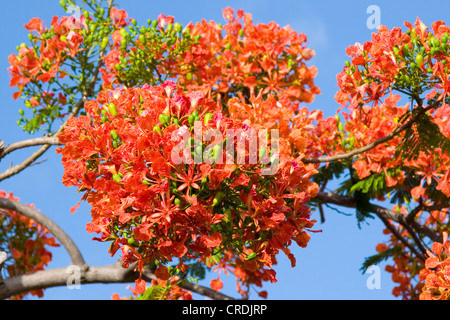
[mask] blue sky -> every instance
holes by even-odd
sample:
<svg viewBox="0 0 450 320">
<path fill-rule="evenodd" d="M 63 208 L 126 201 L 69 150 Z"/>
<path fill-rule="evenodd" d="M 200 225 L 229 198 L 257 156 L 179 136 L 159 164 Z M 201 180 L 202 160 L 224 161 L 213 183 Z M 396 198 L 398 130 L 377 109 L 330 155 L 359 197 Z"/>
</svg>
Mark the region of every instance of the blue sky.
<svg viewBox="0 0 450 320">
<path fill-rule="evenodd" d="M 346 59 L 345 48 L 357 42 L 363 43 L 371 38 L 371 31 L 366 24 L 368 17 L 367 8 L 371 5 L 376 5 L 380 8 L 382 24 L 390 28 L 397 26 L 403 27 L 404 21 L 414 22 L 418 16 L 428 26 L 437 19 L 449 22 L 450 1 L 386 1 L 382 0 L 360 1 L 289 1 L 285 0 L 205 1 L 196 0 L 186 1 L 175 0 L 169 1 L 117 0 L 118 4 L 140 23 L 144 24 L 149 18 L 154 19 L 161 13 L 174 16 L 176 21 L 185 24 L 191 21 L 196 22 L 202 19 L 223 22 L 222 9 L 228 6 L 251 13 L 255 24 L 275 21 L 282 26 L 289 25 L 295 30 L 307 34 L 309 46 L 316 51 L 316 55 L 308 64 L 316 66 L 319 71 L 315 83 L 323 91 L 308 108 L 324 110 L 326 116 L 333 116 L 339 107 L 333 98 L 337 90 L 336 74 L 340 72 Z M 326 224 L 317 223 L 315 229 L 320 229 L 324 232 L 312 234 L 310 244 L 304 249 L 293 245 L 292 250 L 297 260 L 297 267 L 291 268 L 289 260 L 281 252 L 276 268 L 278 283 L 264 285 L 269 294 L 268 299 L 395 299 L 390 292 L 394 285 L 381 264 L 381 289 L 368 289 L 367 282 L 369 275 L 362 275 L 359 270 L 365 258 L 375 253 L 375 246 L 386 239 L 382 232 L 383 226 L 379 221 L 371 220 L 359 229 L 353 212 L 349 209 L 341 209 L 348 216 L 326 208 Z M 90 208 L 84 202 L 76 213 L 71 215 L 69 211 L 80 199 L 74 188 L 65 188 L 61 182 L 63 172 L 59 157 L 52 149 L 43 156 L 44 163 L 30 167 L 20 174 L 1 182 L 0 189 L 12 192 L 25 203 L 31 203 L 56 222 L 70 235 L 79 246 L 87 262 L 92 265 L 108 265 L 118 258 L 111 258 L 106 251 L 107 245 L 91 240 L 92 236 L 85 231 L 85 225 L 90 219 Z M 12 93 L 16 90 L 9 87 L 9 80 L 7 56 L 22 42 L 27 42 L 27 30 L 22 27 L 33 17 L 39 17 L 49 26 L 52 17 L 66 15 L 56 0 L 20 1 L 2 2 L 3 17 L 0 21 L 2 44 L 0 48 L 0 90 L 2 114 L 0 129 L 0 137 L 6 144 L 29 138 L 15 123 L 19 117 L 18 109 L 22 108 L 22 102 L 12 100 Z M 121 296 L 128 295 L 127 284 L 91 284 L 72 290 L 64 287 L 45 290 L 44 299 L 109 299 L 115 291 Z M 11 163 L 17 164 L 31 153 L 32 148 L 16 152 L 0 161 L 0 171 L 6 170 Z M 53 261 L 49 267 L 64 267 L 70 264 L 69 256 L 61 247 L 53 250 Z M 224 280 L 225 284 L 224 293 L 237 297 L 233 279 Z M 258 299 L 257 295 L 252 293 L 251 298 Z M 313 216 L 319 220 L 317 212 Z M 209 284 L 209 277 L 204 284 Z"/>
</svg>

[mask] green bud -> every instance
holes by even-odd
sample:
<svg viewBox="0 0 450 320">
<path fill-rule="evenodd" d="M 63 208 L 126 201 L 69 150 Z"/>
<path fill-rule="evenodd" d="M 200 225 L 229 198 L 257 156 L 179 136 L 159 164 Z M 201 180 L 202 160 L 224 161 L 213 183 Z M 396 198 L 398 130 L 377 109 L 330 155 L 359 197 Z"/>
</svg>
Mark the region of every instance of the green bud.
<svg viewBox="0 0 450 320">
<path fill-rule="evenodd" d="M 415 58 L 416 61 L 418 66 L 421 67 L 423 64 L 423 56 L 420 54 L 418 54 Z"/>
<path fill-rule="evenodd" d="M 206 126 L 209 122 L 209 121 L 213 119 L 213 115 L 212 114 L 208 112 L 208 113 L 205 114 L 204 119 L 204 123 Z"/>
<path fill-rule="evenodd" d="M 197 147 L 195 149 L 195 154 L 196 154 L 201 156 L 203 152 L 203 150 L 202 145 L 197 145 Z M 202 182 L 203 184 L 203 179 Z M 205 179 L 207 179 L 206 177 Z"/>
<path fill-rule="evenodd" d="M 181 33 L 182 29 L 182 25 L 179 23 L 175 23 L 174 28 L 175 26 L 175 30 L 177 33 Z"/>
<path fill-rule="evenodd" d="M 19 113 L 22 117 L 24 114 L 24 110 L 23 109 L 19 109 Z"/>
<path fill-rule="evenodd" d="M 213 200 L 213 206 L 215 206 L 221 203 L 224 197 L 225 197 L 225 193 L 223 191 L 219 191 L 215 196 Z"/>
<path fill-rule="evenodd" d="M 166 125 L 169 124 L 169 116 L 168 116 L 164 114 L 160 114 L 159 117 L 159 119 L 162 125 Z"/>
<path fill-rule="evenodd" d="M 196 117 L 192 114 L 188 116 L 188 122 L 190 126 L 192 126 L 194 122 L 195 118 Z"/>
<path fill-rule="evenodd" d="M 399 54 L 399 48 L 396 46 L 394 46 L 393 49 L 392 48 L 394 54 L 397 55 Z"/>
<path fill-rule="evenodd" d="M 186 79 L 189 81 L 191 81 L 193 78 L 192 74 L 189 72 L 186 74 Z"/>
<path fill-rule="evenodd" d="M 170 22 L 167 26 L 166 32 L 169 33 L 173 30 L 173 24 L 171 23 Z"/>
<path fill-rule="evenodd" d="M 158 20 L 153 20 L 152 23 L 152 28 L 155 29 L 158 24 Z"/>
<path fill-rule="evenodd" d="M 259 159 L 261 159 L 266 155 L 267 151 L 268 150 L 264 147 L 261 147 L 259 150 Z"/>
<path fill-rule="evenodd" d="M 212 157 L 214 161 L 217 161 L 222 154 L 223 156 L 223 150 L 221 145 L 218 144 L 214 146 L 213 149 L 212 153 Z"/>
<path fill-rule="evenodd" d="M 406 84 L 410 85 L 411 81 L 410 77 L 408 76 L 410 75 L 405 75 L 404 77 Z"/>
<path fill-rule="evenodd" d="M 123 38 L 125 38 L 128 34 L 127 30 L 125 28 L 121 28 L 123 29 L 120 29 L 120 33 Z"/>
<path fill-rule="evenodd" d="M 146 42 L 146 36 L 145 38 L 144 34 L 141 34 L 139 37 L 139 41 L 143 44 L 147 43 Z"/>
<path fill-rule="evenodd" d="M 255 252 L 251 252 L 245 259 L 246 261 L 255 259 L 257 255 Z"/>
<path fill-rule="evenodd" d="M 156 125 L 153 127 L 153 131 L 155 131 L 160 135 L 162 136 L 162 132 L 160 126 Z"/>
<path fill-rule="evenodd" d="M 104 37 L 102 40 L 100 48 L 102 49 L 100 50 L 104 50 L 108 44 L 109 42 L 109 41 L 108 37 Z"/>
<path fill-rule="evenodd" d="M 431 41 L 433 46 L 435 47 L 439 47 L 440 45 L 440 41 L 436 38 L 433 37 Z"/>
<path fill-rule="evenodd" d="M 132 237 L 128 239 L 127 240 L 128 245 L 135 247 L 138 247 L 139 245 L 137 241 L 136 241 L 134 237 Z"/>
<path fill-rule="evenodd" d="M 118 112 L 117 114 L 117 109 L 115 104 L 114 103 L 110 103 L 108 106 L 109 112 L 110 112 L 112 116 L 117 116 Z"/>
<path fill-rule="evenodd" d="M 118 139 L 118 135 L 116 131 L 117 130 L 112 129 L 114 130 L 111 130 L 110 134 L 112 138 L 112 139 L 116 140 Z"/>
<path fill-rule="evenodd" d="M 409 50 L 410 50 L 409 44 L 405 44 L 403 47 L 402 52 L 403 50 L 403 55 L 406 56 L 410 55 L 409 54 Z"/>
</svg>

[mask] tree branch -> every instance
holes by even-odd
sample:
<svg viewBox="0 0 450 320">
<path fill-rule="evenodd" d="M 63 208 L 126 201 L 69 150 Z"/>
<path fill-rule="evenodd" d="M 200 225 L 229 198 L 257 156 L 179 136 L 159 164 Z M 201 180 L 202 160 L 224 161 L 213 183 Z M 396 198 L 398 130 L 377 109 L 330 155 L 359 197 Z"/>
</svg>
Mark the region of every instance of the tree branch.
<svg viewBox="0 0 450 320">
<path fill-rule="evenodd" d="M 85 262 L 82 256 L 80 251 L 76 245 L 71 238 L 67 235 L 63 229 L 58 226 L 55 222 L 43 214 L 36 210 L 24 204 L 8 199 L 0 198 L 0 208 L 9 209 L 17 212 L 31 219 L 32 219 L 45 228 L 54 235 L 56 239 L 60 242 L 67 251 L 71 258 L 72 264 L 80 266 L 85 265 Z"/>
<path fill-rule="evenodd" d="M 114 264 L 99 267 L 89 266 L 83 271 L 71 266 L 49 270 L 39 271 L 37 272 L 13 277 L 0 281 L 0 299 L 6 299 L 12 296 L 25 292 L 33 290 L 62 286 L 72 285 L 76 282 L 80 284 L 107 283 L 130 283 L 139 278 L 139 272 L 134 270 L 135 264 L 130 265 L 128 268 L 123 268 L 120 262 Z M 211 289 L 200 285 L 182 282 L 179 286 L 185 289 L 214 299 L 223 300 L 232 300 L 233 298 Z M 154 273 L 146 272 L 144 279 L 148 281 L 155 278 Z"/>
<path fill-rule="evenodd" d="M 103 52 L 100 52 L 99 56 L 99 60 L 90 80 L 89 84 L 82 94 L 82 98 L 75 105 L 70 115 L 54 134 L 50 138 L 57 139 L 58 134 L 63 130 L 66 125 L 69 118 L 76 116 L 83 107 L 89 96 L 91 96 L 93 90 L 98 79 L 98 75 L 103 62 L 102 58 L 103 56 Z M 41 156 L 50 148 L 51 144 L 45 144 L 35 152 L 21 163 L 15 166 L 8 169 L 0 174 L 0 181 L 4 180 L 10 177 L 19 173 L 29 166 Z M 49 140 L 53 142 L 55 140 Z"/>
<path fill-rule="evenodd" d="M 411 119 L 401 126 L 396 128 L 392 133 L 369 144 L 361 148 L 356 149 L 344 154 L 340 154 L 333 156 L 324 157 L 316 158 L 305 158 L 301 160 L 305 163 L 320 163 L 336 161 L 338 160 L 351 158 L 356 155 L 363 153 L 372 149 L 379 145 L 388 141 L 392 139 L 397 135 L 403 131 L 411 127 L 424 113 L 433 108 L 437 105 L 437 102 L 424 108 L 420 109 L 418 113 L 414 116 Z"/>
<path fill-rule="evenodd" d="M 70 285 L 74 284 L 70 280 L 79 281 L 79 284 L 96 283 L 123 283 L 130 282 L 137 278 L 138 274 L 135 273 L 132 267 L 125 269 L 119 264 L 112 264 L 112 265 L 100 267 L 90 267 L 81 274 L 81 269 L 77 279 L 77 274 L 78 270 L 72 266 L 67 267 L 41 271 L 12 277 L 4 280 L 0 282 L 0 299 L 6 299 L 15 295 L 33 290 Z"/>
<path fill-rule="evenodd" d="M 235 300 L 235 299 L 219 292 L 207 287 L 202 286 L 197 284 L 186 282 L 182 282 L 178 285 L 182 288 L 208 297 L 215 300 Z"/>
<path fill-rule="evenodd" d="M 20 149 L 34 146 L 43 145 L 61 145 L 57 137 L 53 137 L 43 136 L 45 137 L 34 138 L 21 141 L 13 143 L 5 147 L 1 153 L 0 151 L 0 159 L 4 158 L 5 156 L 14 151 Z"/>
<path fill-rule="evenodd" d="M 418 232 L 422 233 L 428 237 L 433 241 L 438 242 L 442 242 L 442 237 L 434 232 L 426 226 L 418 224 L 416 221 L 407 221 L 406 216 L 393 210 L 387 209 L 378 205 L 371 204 L 371 212 L 375 213 L 381 220 L 386 219 L 394 221 L 404 226 L 409 226 Z M 335 192 L 319 192 L 315 199 L 326 203 L 330 203 L 346 207 L 352 208 L 356 208 L 356 201 L 351 197 L 340 195 Z"/>
</svg>

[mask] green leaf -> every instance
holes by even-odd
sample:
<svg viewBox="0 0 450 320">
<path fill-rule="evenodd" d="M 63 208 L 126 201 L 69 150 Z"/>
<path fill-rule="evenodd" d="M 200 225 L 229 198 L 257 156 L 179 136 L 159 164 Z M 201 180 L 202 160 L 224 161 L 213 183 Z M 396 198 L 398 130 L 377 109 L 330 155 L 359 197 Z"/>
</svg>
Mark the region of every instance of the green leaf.
<svg viewBox="0 0 450 320">
<path fill-rule="evenodd" d="M 367 271 L 370 266 L 379 264 L 380 263 L 392 257 L 397 254 L 401 253 L 402 249 L 401 250 L 401 246 L 395 246 L 385 250 L 380 253 L 367 257 L 363 263 L 360 269 L 361 270 L 363 274 Z"/>
<path fill-rule="evenodd" d="M 136 300 L 159 300 L 163 297 L 165 290 L 162 286 L 158 284 L 159 285 L 148 287 L 146 290 L 142 295 L 138 296 Z"/>
</svg>

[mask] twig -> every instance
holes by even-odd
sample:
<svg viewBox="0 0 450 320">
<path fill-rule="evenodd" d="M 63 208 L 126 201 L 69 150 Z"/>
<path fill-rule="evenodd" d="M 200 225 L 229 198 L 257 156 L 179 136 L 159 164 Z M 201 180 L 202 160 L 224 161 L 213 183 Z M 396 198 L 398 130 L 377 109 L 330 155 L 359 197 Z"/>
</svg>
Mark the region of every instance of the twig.
<svg viewBox="0 0 450 320">
<path fill-rule="evenodd" d="M 333 156 L 324 157 L 316 158 L 305 158 L 301 160 L 305 163 L 319 163 L 330 162 L 343 159 L 347 159 L 370 150 L 374 148 L 380 144 L 384 143 L 392 139 L 397 135 L 410 127 L 426 112 L 431 109 L 435 107 L 437 102 L 426 107 L 421 109 L 417 114 L 404 124 L 401 126 L 396 128 L 392 133 L 369 144 L 361 148 L 356 149 L 344 154 L 340 154 Z"/>
<path fill-rule="evenodd" d="M 211 298 L 215 300 L 235 300 L 235 299 L 219 292 L 207 287 L 202 286 L 200 285 L 182 281 L 179 285 L 182 288 Z"/>
<path fill-rule="evenodd" d="M 34 146 L 43 145 L 61 145 L 57 137 L 52 137 L 54 136 L 49 137 L 45 136 L 45 137 L 34 138 L 21 141 L 13 143 L 5 147 L 1 153 L 0 151 L 0 159 L 4 158 L 5 156 L 14 151 L 20 149 Z"/>
<path fill-rule="evenodd" d="M 104 52 L 101 52 L 99 60 L 88 86 L 85 90 L 81 99 L 77 102 L 68 118 L 65 121 L 59 128 L 50 138 L 57 138 L 58 135 L 65 127 L 69 118 L 75 117 L 78 113 L 83 107 L 88 98 L 92 93 L 98 78 L 99 71 L 103 62 L 102 57 Z M 11 167 L 2 173 L 0 175 L 0 181 L 4 180 L 10 177 L 19 173 L 32 164 L 50 148 L 51 144 L 45 144 L 35 152 L 21 163 L 13 167 Z M 55 140 L 49 140 L 53 142 Z"/>
<path fill-rule="evenodd" d="M 427 226 L 421 225 L 414 221 L 406 221 L 406 217 L 402 214 L 392 210 L 382 207 L 378 205 L 370 204 L 370 211 L 376 214 L 378 217 L 388 219 L 399 223 L 404 226 L 409 225 L 415 230 L 425 235 L 435 242 L 442 242 L 442 236 L 435 233 L 430 229 Z M 346 207 L 352 208 L 356 208 L 356 202 L 353 198 L 337 194 L 337 192 L 331 192 L 325 193 L 320 191 L 316 197 L 320 201 L 324 203 L 330 203 Z"/>
<path fill-rule="evenodd" d="M 29 166 L 43 154 L 49 149 L 51 145 L 46 144 L 41 147 L 36 151 L 29 157 L 21 163 L 13 167 L 11 167 L 6 170 L 0 174 L 0 181 L 4 180 L 11 177 L 12 176 L 17 174 L 22 171 Z"/>
<path fill-rule="evenodd" d="M 423 254 L 417 251 L 414 247 L 414 246 L 409 243 L 397 230 L 389 221 L 387 218 L 382 215 L 378 215 L 384 224 L 395 237 L 399 240 L 408 248 L 420 259 L 423 261 L 427 260 L 426 259 Z"/>
</svg>

